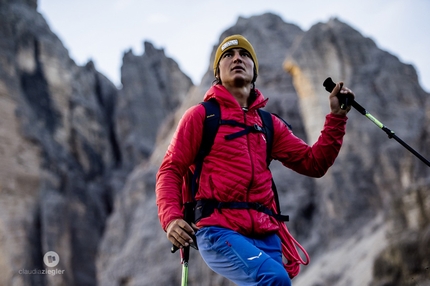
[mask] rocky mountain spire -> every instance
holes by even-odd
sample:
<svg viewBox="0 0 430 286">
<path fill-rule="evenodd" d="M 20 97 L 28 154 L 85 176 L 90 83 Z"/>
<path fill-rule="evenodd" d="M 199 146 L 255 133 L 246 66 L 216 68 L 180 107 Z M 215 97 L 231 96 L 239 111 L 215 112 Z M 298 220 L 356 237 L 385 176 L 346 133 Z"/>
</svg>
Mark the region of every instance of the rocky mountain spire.
<svg viewBox="0 0 430 286">
<path fill-rule="evenodd" d="M 201 101 L 213 78 L 211 63 L 200 85 L 196 87 L 165 52 L 144 41 L 144 54 L 135 56 L 131 50 L 124 53 L 121 74 L 122 87 L 118 89 L 90 62 L 83 66 L 78 66 L 38 12 L 36 0 L 0 1 L 0 253 L 0 285 L 178 285 L 180 278 L 179 256 L 170 254 L 170 246 L 158 223 L 154 192 L 155 174 L 180 117 L 188 107 Z M 295 285 L 382 285 L 386 283 L 406 285 L 410 280 L 428 282 L 429 232 L 429 169 L 353 109 L 349 114 L 345 143 L 335 164 L 323 178 L 316 180 L 301 176 L 274 162 L 271 166 L 278 188 L 283 213 L 290 215 L 289 229 L 310 252 L 312 261 L 295 280 Z M 430 108 L 429 95 L 419 85 L 414 67 L 400 62 L 398 58 L 378 48 L 375 43 L 338 19 L 316 24 L 306 32 L 273 14 L 269 13 L 247 18 L 239 17 L 238 22 L 219 36 L 241 33 L 253 43 L 261 65 L 256 85 L 269 100 L 267 110 L 278 113 L 292 125 L 295 134 L 312 144 L 321 129 L 328 106 L 328 94 L 321 85 L 329 75 L 336 81 L 345 81 L 356 93 L 358 101 L 424 156 L 430 158 Z M 192 251 L 190 279 L 201 285 L 232 285 L 206 267 L 197 252 Z M 65 270 L 62 275 L 23 275 L 19 270 L 44 269 L 43 255 L 49 251 L 56 251 L 61 259 L 55 269 Z"/>
</svg>

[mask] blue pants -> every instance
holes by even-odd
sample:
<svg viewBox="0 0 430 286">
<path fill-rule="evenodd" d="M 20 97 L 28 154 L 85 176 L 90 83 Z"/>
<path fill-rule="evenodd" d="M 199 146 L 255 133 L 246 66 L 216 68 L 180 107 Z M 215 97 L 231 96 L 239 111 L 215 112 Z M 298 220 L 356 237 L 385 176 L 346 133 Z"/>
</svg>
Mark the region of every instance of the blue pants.
<svg viewBox="0 0 430 286">
<path fill-rule="evenodd" d="M 279 238 L 276 234 L 272 234 L 263 238 L 256 239 L 246 237 L 234 231 L 219 227 L 204 227 L 197 231 L 196 235 L 200 253 L 203 259 L 212 270 L 239 285 L 267 285 L 291 286 L 291 281 L 282 263 L 281 243 Z"/>
</svg>

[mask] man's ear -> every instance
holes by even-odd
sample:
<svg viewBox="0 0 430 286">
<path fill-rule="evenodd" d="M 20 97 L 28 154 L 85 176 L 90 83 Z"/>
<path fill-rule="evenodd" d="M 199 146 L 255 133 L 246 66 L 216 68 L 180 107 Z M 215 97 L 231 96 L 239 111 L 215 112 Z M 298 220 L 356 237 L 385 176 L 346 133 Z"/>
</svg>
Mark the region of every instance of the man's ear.
<svg viewBox="0 0 430 286">
<path fill-rule="evenodd" d="M 215 78 L 217 83 L 221 84 L 220 72 L 219 65 L 216 69 Z"/>
<path fill-rule="evenodd" d="M 254 68 L 254 74 L 253 78 L 252 83 L 255 83 L 256 80 L 258 75 L 257 72 L 255 65 Z"/>
</svg>

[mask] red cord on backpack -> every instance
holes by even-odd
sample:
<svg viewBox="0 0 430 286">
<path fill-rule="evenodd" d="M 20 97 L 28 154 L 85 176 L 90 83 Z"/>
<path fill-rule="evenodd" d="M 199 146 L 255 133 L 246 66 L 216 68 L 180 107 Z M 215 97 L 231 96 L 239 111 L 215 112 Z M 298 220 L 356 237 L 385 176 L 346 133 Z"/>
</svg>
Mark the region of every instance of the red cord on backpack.
<svg viewBox="0 0 430 286">
<path fill-rule="evenodd" d="M 279 222 L 279 228 L 278 234 L 281 240 L 282 246 L 282 255 L 286 258 L 288 262 L 284 263 L 284 267 L 288 273 L 291 279 L 298 275 L 300 271 L 300 264 L 308 265 L 310 261 L 310 257 L 306 251 L 289 232 L 287 227 L 284 222 Z M 302 251 L 305 256 L 306 261 L 303 260 L 298 251 L 297 247 Z"/>
</svg>

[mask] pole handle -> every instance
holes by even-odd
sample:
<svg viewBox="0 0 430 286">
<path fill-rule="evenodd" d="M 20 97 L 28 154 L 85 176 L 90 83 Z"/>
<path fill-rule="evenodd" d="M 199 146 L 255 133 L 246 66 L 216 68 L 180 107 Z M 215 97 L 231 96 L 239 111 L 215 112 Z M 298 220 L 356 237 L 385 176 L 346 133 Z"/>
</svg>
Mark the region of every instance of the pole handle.
<svg viewBox="0 0 430 286">
<path fill-rule="evenodd" d="M 343 95 L 339 93 L 336 96 L 338 97 L 340 105 L 341 105 L 341 109 L 345 110 L 346 109 L 348 105 L 350 105 L 356 109 L 357 111 L 366 116 L 367 110 L 358 103 L 357 103 L 351 95 Z M 331 93 L 337 84 L 333 82 L 332 77 L 328 77 L 323 83 L 323 85 L 327 91 Z"/>
<path fill-rule="evenodd" d="M 192 222 L 194 222 L 194 212 L 195 202 L 186 202 L 184 205 L 184 219 L 187 223 L 191 225 Z M 193 248 L 197 250 L 198 250 L 197 242 L 196 241 L 196 237 L 193 235 L 192 234 L 193 243 L 190 243 L 190 246 Z M 177 246 L 173 245 L 172 245 L 171 249 L 171 253 L 175 253 L 179 248 Z M 189 246 L 187 247 L 188 249 L 189 247 Z"/>
</svg>

